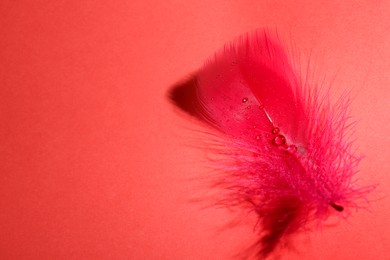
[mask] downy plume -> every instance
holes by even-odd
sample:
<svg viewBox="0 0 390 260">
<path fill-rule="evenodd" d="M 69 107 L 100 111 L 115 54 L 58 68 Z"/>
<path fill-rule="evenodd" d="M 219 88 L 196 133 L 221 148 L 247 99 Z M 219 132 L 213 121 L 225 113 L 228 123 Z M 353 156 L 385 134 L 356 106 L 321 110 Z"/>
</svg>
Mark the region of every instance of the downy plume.
<svg viewBox="0 0 390 260">
<path fill-rule="evenodd" d="M 225 176 L 219 183 L 227 193 L 222 201 L 228 206 L 236 206 L 253 212 L 259 220 L 255 230 L 259 233 L 258 250 L 258 258 L 264 259 L 291 239 L 292 235 L 306 229 L 311 222 L 324 220 L 332 214 L 343 214 L 351 208 L 357 207 L 356 200 L 362 197 L 369 188 L 356 188 L 352 179 L 356 172 L 360 157 L 355 154 L 349 140 L 350 124 L 347 109 L 350 100 L 345 96 L 332 103 L 328 91 L 321 91 L 315 86 L 309 85 L 297 71 L 297 67 L 286 53 L 277 35 L 265 30 L 258 30 L 240 37 L 215 54 L 196 75 L 192 113 L 207 123 L 209 131 L 219 136 L 220 148 L 215 151 L 227 158 L 220 169 Z"/>
</svg>

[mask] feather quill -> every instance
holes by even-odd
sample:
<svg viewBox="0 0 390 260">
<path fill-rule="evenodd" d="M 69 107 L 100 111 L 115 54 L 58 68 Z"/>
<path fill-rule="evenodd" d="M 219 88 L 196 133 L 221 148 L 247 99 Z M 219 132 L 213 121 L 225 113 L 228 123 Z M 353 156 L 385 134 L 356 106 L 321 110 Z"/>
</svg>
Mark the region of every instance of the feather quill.
<svg viewBox="0 0 390 260">
<path fill-rule="evenodd" d="M 356 206 L 354 201 L 366 191 L 353 186 L 352 177 L 356 172 L 360 157 L 354 154 L 351 144 L 347 137 L 350 127 L 347 110 L 349 98 L 342 98 L 332 104 L 328 93 L 321 94 L 318 89 L 304 83 L 292 62 L 287 55 L 276 34 L 272 34 L 265 30 L 259 30 L 249 34 L 242 36 L 214 55 L 196 75 L 195 100 L 194 113 L 217 131 L 221 137 L 224 150 L 219 151 L 230 159 L 223 169 L 226 173 L 222 183 L 228 192 L 228 197 L 224 202 L 229 205 L 238 205 L 244 208 L 248 208 L 257 215 L 259 224 L 258 257 L 262 259 L 269 256 L 296 233 L 305 229 L 312 220 L 323 220 L 333 213 L 339 214 L 346 209 Z"/>
</svg>

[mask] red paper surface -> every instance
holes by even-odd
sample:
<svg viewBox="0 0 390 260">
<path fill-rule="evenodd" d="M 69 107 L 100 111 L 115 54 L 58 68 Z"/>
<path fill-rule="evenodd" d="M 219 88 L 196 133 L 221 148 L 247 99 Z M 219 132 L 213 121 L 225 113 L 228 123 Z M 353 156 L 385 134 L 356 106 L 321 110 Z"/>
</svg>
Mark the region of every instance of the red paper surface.
<svg viewBox="0 0 390 260">
<path fill-rule="evenodd" d="M 390 182 L 389 145 L 390 54 L 389 3 L 384 1 L 231 1 L 20 1 L 2 0 L 0 7 L 0 259 L 226 259 L 255 242 L 250 218 L 236 228 L 223 228 L 223 224 L 236 215 L 221 209 L 201 209 L 201 204 L 190 202 L 193 197 L 199 197 L 205 189 L 199 179 L 210 174 L 205 152 L 196 148 L 196 132 L 189 130 L 197 127 L 169 103 L 166 94 L 175 85 L 188 77 L 217 49 L 237 35 L 259 27 L 276 28 L 300 50 L 302 61 L 310 57 L 316 65 L 312 79 L 325 86 L 332 85 L 335 94 L 349 88 L 353 97 L 351 113 L 358 122 L 356 144 L 365 156 L 358 176 L 364 184 L 380 183 L 375 198 L 386 196 Z M 390 251 L 389 199 L 385 197 L 372 202 L 370 210 L 361 210 L 344 221 L 310 234 L 297 244 L 298 253 L 289 254 L 287 259 L 387 259 Z"/>
</svg>

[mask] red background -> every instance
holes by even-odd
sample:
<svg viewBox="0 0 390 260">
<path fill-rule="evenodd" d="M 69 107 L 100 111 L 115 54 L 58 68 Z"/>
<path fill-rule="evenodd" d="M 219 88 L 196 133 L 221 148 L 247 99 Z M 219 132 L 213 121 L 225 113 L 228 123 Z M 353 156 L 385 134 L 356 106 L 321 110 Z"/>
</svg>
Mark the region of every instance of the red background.
<svg viewBox="0 0 390 260">
<path fill-rule="evenodd" d="M 221 224 L 230 219 L 233 214 L 221 209 L 203 209 L 196 203 L 188 203 L 193 196 L 202 192 L 197 179 L 206 176 L 208 167 L 204 152 L 189 145 L 194 138 L 194 124 L 176 111 L 166 98 L 167 91 L 202 65 L 203 61 L 227 41 L 244 32 L 260 27 L 276 28 L 299 46 L 303 61 L 310 55 L 317 64 L 318 75 L 327 75 L 326 84 L 332 84 L 334 91 L 352 89 L 353 103 L 350 111 L 358 122 L 356 144 L 365 156 L 359 176 L 363 183 L 380 183 L 370 208 L 353 213 L 348 220 L 309 235 L 306 241 L 298 246 L 301 255 L 291 254 L 287 259 L 390 259 L 390 204 L 387 195 L 390 179 L 389 149 L 390 49 L 390 6 L 388 1 L 317 1 L 302 0 L 268 1 L 249 0 L 227 1 L 43 1 L 20 1 L 2 0 L 0 6 L 0 259 L 226 259 L 253 242 L 252 223 L 220 232 Z"/>
</svg>

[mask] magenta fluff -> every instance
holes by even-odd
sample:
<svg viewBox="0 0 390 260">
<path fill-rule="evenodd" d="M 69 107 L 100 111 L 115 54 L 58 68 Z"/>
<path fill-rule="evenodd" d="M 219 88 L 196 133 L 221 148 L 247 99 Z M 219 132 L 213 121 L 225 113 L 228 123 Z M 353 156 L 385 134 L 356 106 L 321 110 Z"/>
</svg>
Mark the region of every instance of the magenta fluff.
<svg viewBox="0 0 390 260">
<path fill-rule="evenodd" d="M 353 186 L 352 177 L 356 172 L 360 158 L 353 153 L 350 142 L 346 138 L 349 131 L 347 108 L 349 100 L 345 98 L 331 104 L 328 92 L 322 95 L 318 89 L 303 82 L 295 66 L 285 52 L 276 34 L 272 36 L 268 31 L 259 30 L 251 34 L 246 35 L 227 45 L 219 52 L 198 72 L 196 89 L 197 101 L 197 114 L 220 133 L 224 149 L 219 151 L 229 159 L 222 169 L 226 175 L 221 183 L 229 193 L 224 202 L 229 205 L 236 205 L 249 209 L 256 214 L 259 220 L 259 257 L 267 257 L 294 234 L 305 229 L 311 220 L 325 220 L 332 213 L 341 214 L 343 210 L 355 206 L 354 201 L 363 191 Z"/>
</svg>

